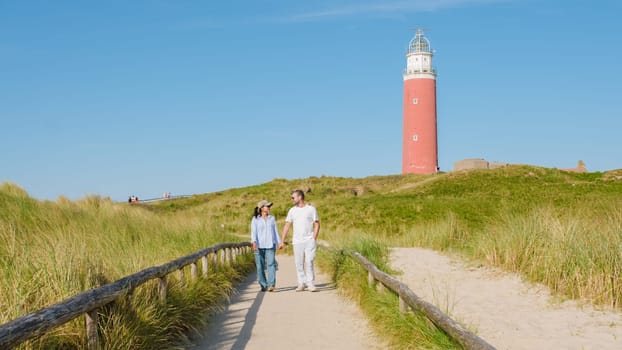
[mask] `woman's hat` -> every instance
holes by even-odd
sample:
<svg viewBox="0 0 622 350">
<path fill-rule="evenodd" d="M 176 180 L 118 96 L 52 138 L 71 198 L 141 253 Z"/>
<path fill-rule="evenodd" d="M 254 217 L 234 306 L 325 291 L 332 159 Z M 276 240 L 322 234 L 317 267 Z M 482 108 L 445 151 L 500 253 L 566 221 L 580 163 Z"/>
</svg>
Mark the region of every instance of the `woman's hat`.
<svg viewBox="0 0 622 350">
<path fill-rule="evenodd" d="M 266 200 L 262 200 L 257 204 L 257 208 L 261 209 L 261 208 L 265 206 L 270 207 L 274 204 L 273 203 Z"/>
</svg>

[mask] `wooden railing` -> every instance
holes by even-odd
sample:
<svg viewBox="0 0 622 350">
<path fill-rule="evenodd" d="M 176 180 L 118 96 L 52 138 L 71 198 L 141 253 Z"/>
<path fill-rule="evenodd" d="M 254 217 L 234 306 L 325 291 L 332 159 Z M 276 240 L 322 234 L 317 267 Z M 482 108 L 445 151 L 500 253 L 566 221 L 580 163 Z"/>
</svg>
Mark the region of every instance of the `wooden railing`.
<svg viewBox="0 0 622 350">
<path fill-rule="evenodd" d="M 135 288 L 153 279 L 158 279 L 158 285 L 160 301 L 166 302 L 167 288 L 166 276 L 178 270 L 182 281 L 185 277 L 184 268 L 190 264 L 190 274 L 193 279 L 198 278 L 199 270 L 197 263 L 201 259 L 202 267 L 202 275 L 207 277 L 209 260 L 222 263 L 233 263 L 238 255 L 251 252 L 251 244 L 247 242 L 241 243 L 224 243 L 212 246 L 175 260 L 160 266 L 148 268 L 104 286 L 86 291 L 56 304 L 14 320 L 0 326 L 0 349 L 7 349 L 17 346 L 23 342 L 40 336 L 51 330 L 68 322 L 83 314 L 85 315 L 85 321 L 88 349 L 98 349 L 97 326 L 98 309 L 123 296 L 132 294 Z"/>
<path fill-rule="evenodd" d="M 336 250 L 331 247 L 325 242 L 317 242 L 320 246 L 336 253 L 344 254 L 351 257 L 361 265 L 368 273 L 368 284 L 372 287 L 376 287 L 381 290 L 387 288 L 399 296 L 399 311 L 403 313 L 407 312 L 409 307 L 420 312 L 424 315 L 433 323 L 445 332 L 465 349 L 470 350 L 495 350 L 495 348 L 484 340 L 463 327 L 458 323 L 445 314 L 432 304 L 425 301 L 415 294 L 409 287 L 392 276 L 380 270 L 372 263 L 359 253 L 345 250 Z"/>
</svg>

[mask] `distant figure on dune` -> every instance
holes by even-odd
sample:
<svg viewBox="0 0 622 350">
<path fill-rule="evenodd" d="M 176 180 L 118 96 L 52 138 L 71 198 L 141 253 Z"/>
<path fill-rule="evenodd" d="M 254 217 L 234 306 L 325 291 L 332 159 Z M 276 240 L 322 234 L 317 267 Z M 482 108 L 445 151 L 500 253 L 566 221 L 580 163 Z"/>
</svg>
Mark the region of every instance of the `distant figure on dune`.
<svg viewBox="0 0 622 350">
<path fill-rule="evenodd" d="M 261 200 L 255 208 L 251 223 L 251 241 L 255 257 L 258 279 L 262 292 L 268 291 L 272 293 L 275 289 L 276 279 L 276 265 L 275 258 L 276 248 L 280 243 L 275 217 L 269 213 L 273 203 L 266 200 Z M 268 273 L 267 280 L 266 278 L 265 269 Z"/>
<path fill-rule="evenodd" d="M 588 171 L 585 164 L 582 160 L 579 160 L 577 166 L 578 167 L 573 168 L 561 169 L 564 171 L 580 173 L 587 173 Z"/>
<path fill-rule="evenodd" d="M 292 241 L 294 250 L 294 257 L 297 273 L 298 286 L 295 291 L 300 292 L 307 288 L 310 292 L 315 292 L 316 288 L 314 284 L 315 277 L 314 272 L 314 262 L 316 251 L 316 241 L 319 234 L 320 226 L 319 218 L 315 208 L 304 201 L 305 196 L 303 190 L 296 190 L 292 192 L 291 198 L 295 206 L 290 209 L 286 218 L 286 223 L 283 230 L 282 237 L 279 249 L 283 249 L 283 243 L 290 228 L 293 223 L 293 237 Z"/>
</svg>

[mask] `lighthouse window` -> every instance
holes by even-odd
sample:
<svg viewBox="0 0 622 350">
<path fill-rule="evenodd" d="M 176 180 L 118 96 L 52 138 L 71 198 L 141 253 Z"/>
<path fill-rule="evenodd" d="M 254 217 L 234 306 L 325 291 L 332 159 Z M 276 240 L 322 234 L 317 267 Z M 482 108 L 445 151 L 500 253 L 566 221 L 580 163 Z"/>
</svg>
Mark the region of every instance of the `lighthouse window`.
<svg viewBox="0 0 622 350">
<path fill-rule="evenodd" d="M 414 104 L 418 104 L 418 98 L 413 98 L 412 103 Z"/>
<path fill-rule="evenodd" d="M 418 141 L 418 136 L 416 133 L 415 135 L 413 135 L 412 139 L 414 140 L 412 141 L 416 141 L 414 142 Z"/>
</svg>

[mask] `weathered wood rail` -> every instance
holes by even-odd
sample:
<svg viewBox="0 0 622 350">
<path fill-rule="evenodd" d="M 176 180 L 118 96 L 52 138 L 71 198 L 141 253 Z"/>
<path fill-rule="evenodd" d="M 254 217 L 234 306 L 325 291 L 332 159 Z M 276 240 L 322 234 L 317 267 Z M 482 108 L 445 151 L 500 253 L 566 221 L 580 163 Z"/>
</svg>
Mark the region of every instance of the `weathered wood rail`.
<svg viewBox="0 0 622 350">
<path fill-rule="evenodd" d="M 148 268 L 106 285 L 83 292 L 47 308 L 31 313 L 0 326 L 0 349 L 10 349 L 28 340 L 36 338 L 55 328 L 60 326 L 84 314 L 88 349 L 98 349 L 97 325 L 98 309 L 123 296 L 132 294 L 135 288 L 153 279 L 158 279 L 159 296 L 161 302 L 165 302 L 167 291 L 166 276 L 172 273 L 178 271 L 183 282 L 184 278 L 184 268 L 190 265 L 191 278 L 198 279 L 198 260 L 202 261 L 202 275 L 207 277 L 209 265 L 210 255 L 214 261 L 222 263 L 234 263 L 238 255 L 251 252 L 251 245 L 248 241 L 240 243 L 223 243 L 206 248 L 189 255 L 177 259 L 163 265 Z"/>
<path fill-rule="evenodd" d="M 380 270 L 371 262 L 359 253 L 345 250 L 336 250 L 331 247 L 325 242 L 319 242 L 319 245 L 333 252 L 346 255 L 351 257 L 361 265 L 368 273 L 368 285 L 382 290 L 386 288 L 398 295 L 399 299 L 399 311 L 403 313 L 407 312 L 409 307 L 423 314 L 435 325 L 444 331 L 465 349 L 470 350 L 495 350 L 495 348 L 484 340 L 463 327 L 441 311 L 434 305 L 427 302 L 418 296 L 406 285 L 392 276 Z"/>
</svg>

